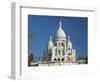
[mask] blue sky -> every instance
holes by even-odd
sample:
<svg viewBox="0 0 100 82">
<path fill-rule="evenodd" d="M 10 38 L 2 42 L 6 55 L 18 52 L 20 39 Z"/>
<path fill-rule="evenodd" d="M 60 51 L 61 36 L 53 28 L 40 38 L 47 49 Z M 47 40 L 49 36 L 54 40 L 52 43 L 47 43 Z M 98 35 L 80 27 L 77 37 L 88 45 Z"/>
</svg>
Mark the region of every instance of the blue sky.
<svg viewBox="0 0 100 82">
<path fill-rule="evenodd" d="M 67 37 L 69 35 L 74 48 L 76 49 L 76 54 L 77 58 L 80 57 L 86 57 L 88 52 L 87 49 L 88 49 L 87 47 L 88 43 L 87 45 L 88 32 L 87 34 L 88 30 L 88 18 L 84 17 L 64 17 L 60 16 L 62 17 L 58 16 L 43 16 L 29 15 L 28 18 L 28 36 L 29 52 L 31 52 L 35 55 L 34 56 L 38 57 L 43 55 L 43 51 L 46 50 L 50 35 L 51 35 L 53 40 L 55 39 L 56 31 L 58 30 L 59 26 L 59 21 L 63 22 L 62 23 L 63 28 L 66 34 Z"/>
</svg>

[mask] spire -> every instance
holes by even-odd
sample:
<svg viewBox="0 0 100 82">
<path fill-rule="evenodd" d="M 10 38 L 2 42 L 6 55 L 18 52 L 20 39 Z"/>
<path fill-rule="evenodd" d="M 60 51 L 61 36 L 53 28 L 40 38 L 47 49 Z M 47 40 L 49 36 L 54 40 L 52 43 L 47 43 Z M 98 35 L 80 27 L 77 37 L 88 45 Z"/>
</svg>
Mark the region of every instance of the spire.
<svg viewBox="0 0 100 82">
<path fill-rule="evenodd" d="M 52 36 L 50 34 L 50 41 L 52 41 Z"/>
<path fill-rule="evenodd" d="M 59 29 L 62 29 L 62 24 L 60 20 L 59 23 Z"/>
<path fill-rule="evenodd" d="M 68 41 L 70 41 L 70 38 L 68 34 Z"/>
</svg>

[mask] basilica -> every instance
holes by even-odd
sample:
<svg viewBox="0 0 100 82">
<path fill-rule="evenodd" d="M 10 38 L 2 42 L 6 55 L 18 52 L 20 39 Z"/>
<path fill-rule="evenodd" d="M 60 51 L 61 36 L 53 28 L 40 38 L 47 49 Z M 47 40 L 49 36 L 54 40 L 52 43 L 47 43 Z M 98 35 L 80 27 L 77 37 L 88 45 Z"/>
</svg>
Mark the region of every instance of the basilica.
<svg viewBox="0 0 100 82">
<path fill-rule="evenodd" d="M 73 65 L 80 64 L 88 64 L 88 60 L 86 56 L 86 58 L 77 59 L 76 56 L 76 49 L 74 49 L 70 38 L 69 35 L 64 32 L 64 29 L 60 20 L 59 24 L 58 29 L 55 34 L 54 38 L 52 40 L 52 36 L 51 35 L 49 39 L 49 37 L 48 35 L 49 40 L 48 38 L 48 42 L 46 50 L 44 50 L 43 55 L 40 59 L 39 57 L 39 60 L 34 59 L 33 55 L 31 54 L 28 55 L 28 66 L 49 66 L 60 65 L 64 65 L 75 64 Z"/>
<path fill-rule="evenodd" d="M 58 62 L 73 63 L 77 62 L 76 61 L 76 51 L 73 47 L 72 43 L 69 36 L 65 34 L 67 33 L 64 32 L 64 29 L 63 29 L 61 21 L 59 23 L 59 27 L 56 33 L 54 40 L 53 41 L 51 35 L 50 37 L 47 48 L 47 57 L 49 62 L 56 62 L 54 63 Z"/>
</svg>

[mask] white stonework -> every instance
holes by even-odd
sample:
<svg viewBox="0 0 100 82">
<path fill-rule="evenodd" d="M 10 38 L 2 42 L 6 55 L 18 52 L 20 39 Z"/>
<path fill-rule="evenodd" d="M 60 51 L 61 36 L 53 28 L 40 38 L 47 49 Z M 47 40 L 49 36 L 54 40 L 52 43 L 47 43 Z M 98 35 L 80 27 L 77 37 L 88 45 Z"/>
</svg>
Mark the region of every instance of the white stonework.
<svg viewBox="0 0 100 82">
<path fill-rule="evenodd" d="M 74 49 L 73 48 L 72 44 L 70 40 L 70 37 L 68 36 L 66 36 L 66 34 L 62 28 L 62 24 L 60 20 L 59 25 L 59 29 L 57 30 L 54 42 L 53 43 L 52 38 L 50 35 L 50 39 L 48 43 L 47 55 L 49 63 L 50 62 L 62 62 L 71 63 L 75 63 L 76 61 L 76 50 Z"/>
</svg>

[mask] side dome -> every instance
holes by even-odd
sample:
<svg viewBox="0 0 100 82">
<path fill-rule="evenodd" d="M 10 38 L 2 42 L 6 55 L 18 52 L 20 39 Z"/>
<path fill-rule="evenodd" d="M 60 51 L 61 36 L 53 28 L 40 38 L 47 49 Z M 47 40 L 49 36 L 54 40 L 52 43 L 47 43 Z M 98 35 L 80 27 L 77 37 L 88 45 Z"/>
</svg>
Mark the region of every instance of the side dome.
<svg viewBox="0 0 100 82">
<path fill-rule="evenodd" d="M 68 49 L 72 49 L 72 47 L 73 49 L 72 44 L 70 40 L 70 37 L 68 36 L 67 48 Z"/>
<path fill-rule="evenodd" d="M 54 45 L 52 41 L 52 37 L 50 35 L 50 39 L 48 43 L 48 49 L 50 49 L 54 47 Z"/>
<path fill-rule="evenodd" d="M 63 29 L 62 30 L 62 25 L 60 20 L 59 27 L 59 28 L 56 33 L 56 40 L 66 40 L 66 35 Z"/>
</svg>

